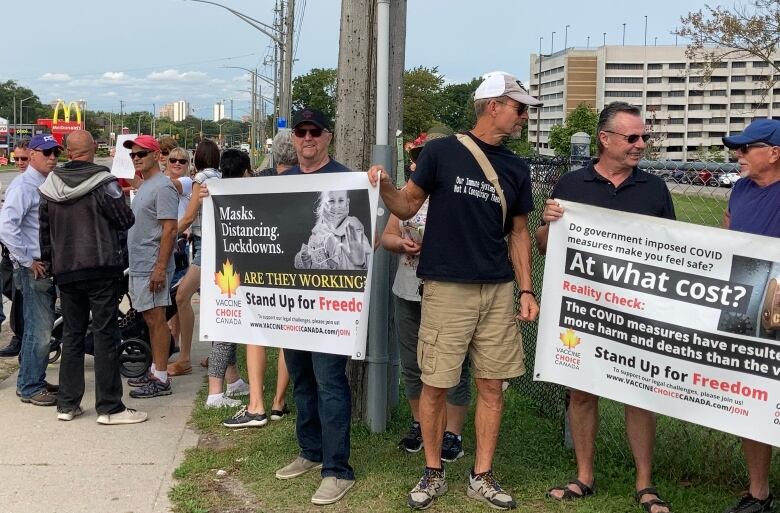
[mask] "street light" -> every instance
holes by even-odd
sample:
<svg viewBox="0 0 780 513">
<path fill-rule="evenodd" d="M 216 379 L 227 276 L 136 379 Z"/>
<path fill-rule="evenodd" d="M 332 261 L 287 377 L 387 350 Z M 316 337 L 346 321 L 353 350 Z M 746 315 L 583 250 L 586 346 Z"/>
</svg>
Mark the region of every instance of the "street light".
<svg viewBox="0 0 780 513">
<path fill-rule="evenodd" d="M 24 124 L 23 119 L 23 103 L 28 100 L 34 98 L 34 96 L 30 96 L 21 100 L 20 101 L 20 124 Z"/>
<path fill-rule="evenodd" d="M 267 78 L 258 74 L 257 70 L 251 70 L 247 68 L 236 66 L 222 66 L 228 68 L 240 69 L 249 72 L 252 77 L 252 82 L 251 99 L 252 103 L 251 110 L 252 121 L 251 126 L 251 146 L 250 157 L 253 168 L 256 163 L 255 160 L 255 156 L 257 145 L 257 90 L 258 88 L 257 79 L 260 78 L 270 82 Z M 274 87 L 274 94 L 276 94 L 276 83 L 271 83 Z M 278 120 L 278 113 L 276 117 Z"/>
<path fill-rule="evenodd" d="M 225 9 L 268 37 L 277 44 L 283 61 L 281 86 L 279 94 L 280 114 L 289 119 L 291 100 L 293 42 L 292 17 L 294 10 L 294 0 L 287 0 L 287 13 L 285 17 L 285 24 L 288 29 L 274 27 L 219 3 L 208 0 L 189 0 L 189 1 L 214 5 Z"/>
</svg>

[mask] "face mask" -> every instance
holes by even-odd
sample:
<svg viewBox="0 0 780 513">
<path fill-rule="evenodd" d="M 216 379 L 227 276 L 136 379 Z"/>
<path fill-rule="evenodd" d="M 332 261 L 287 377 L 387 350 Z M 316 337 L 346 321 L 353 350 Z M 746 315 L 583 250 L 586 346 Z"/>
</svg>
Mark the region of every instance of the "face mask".
<svg viewBox="0 0 780 513">
<path fill-rule="evenodd" d="M 331 207 L 327 202 L 323 208 L 323 216 L 324 220 L 334 227 L 339 225 L 344 218 L 346 218 L 349 212 L 349 208 L 346 203 L 342 207 L 336 206 Z"/>
</svg>

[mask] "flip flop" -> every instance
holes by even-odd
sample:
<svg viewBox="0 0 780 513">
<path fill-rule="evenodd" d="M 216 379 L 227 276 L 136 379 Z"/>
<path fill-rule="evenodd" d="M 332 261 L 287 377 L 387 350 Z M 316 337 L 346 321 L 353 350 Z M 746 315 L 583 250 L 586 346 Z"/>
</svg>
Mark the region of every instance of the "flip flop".
<svg viewBox="0 0 780 513">
<path fill-rule="evenodd" d="M 168 365 L 167 370 L 169 376 L 178 376 L 190 374 L 192 373 L 192 365 L 185 367 L 178 365 L 178 361 Z"/>
</svg>

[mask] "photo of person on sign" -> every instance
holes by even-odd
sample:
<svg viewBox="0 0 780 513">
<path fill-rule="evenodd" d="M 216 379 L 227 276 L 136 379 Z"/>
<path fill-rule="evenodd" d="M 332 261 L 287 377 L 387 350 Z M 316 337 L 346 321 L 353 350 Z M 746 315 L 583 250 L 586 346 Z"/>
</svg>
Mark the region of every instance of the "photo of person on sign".
<svg viewBox="0 0 780 513">
<path fill-rule="evenodd" d="M 363 224 L 355 217 L 349 215 L 350 199 L 347 191 L 325 191 L 320 194 L 315 210 L 317 221 L 311 232 L 308 243 L 302 244 L 300 251 L 296 254 L 294 265 L 296 269 L 366 270 L 369 255 L 372 250 L 371 245 L 365 234 Z"/>
</svg>

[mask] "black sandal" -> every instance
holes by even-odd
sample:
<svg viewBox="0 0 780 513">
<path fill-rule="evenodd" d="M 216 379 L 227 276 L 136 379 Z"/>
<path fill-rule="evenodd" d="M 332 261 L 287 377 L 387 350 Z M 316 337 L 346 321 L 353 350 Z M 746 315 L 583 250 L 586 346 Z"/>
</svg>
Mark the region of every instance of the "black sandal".
<svg viewBox="0 0 780 513">
<path fill-rule="evenodd" d="M 291 413 L 288 407 L 287 403 L 285 403 L 281 410 L 275 410 L 273 408 L 270 412 L 270 419 L 274 421 L 280 420 Z"/>
<path fill-rule="evenodd" d="M 670 504 L 664 500 L 662 498 L 655 487 L 647 487 L 634 493 L 634 497 L 637 503 L 640 504 L 646 513 L 652 513 L 652 507 L 654 506 L 665 507 L 671 513 L 672 509 Z M 655 498 L 645 502 L 640 502 L 643 495 L 655 495 Z"/>
<path fill-rule="evenodd" d="M 595 480 L 591 487 L 574 478 L 565 485 L 548 489 L 546 496 L 554 500 L 561 501 L 569 501 L 581 499 L 595 495 L 596 491 Z M 550 493 L 554 491 L 562 491 L 564 494 L 560 497 L 556 497 Z M 580 493 L 576 492 L 568 487 L 573 484 L 580 488 Z"/>
</svg>

